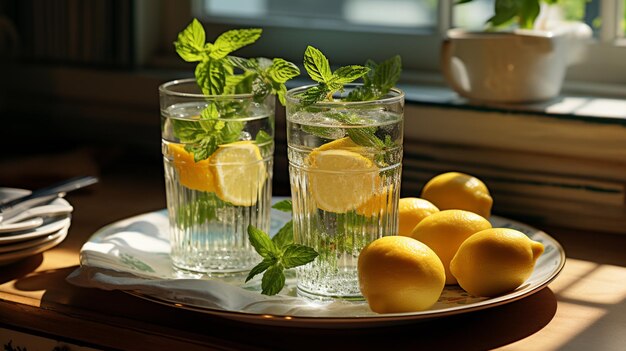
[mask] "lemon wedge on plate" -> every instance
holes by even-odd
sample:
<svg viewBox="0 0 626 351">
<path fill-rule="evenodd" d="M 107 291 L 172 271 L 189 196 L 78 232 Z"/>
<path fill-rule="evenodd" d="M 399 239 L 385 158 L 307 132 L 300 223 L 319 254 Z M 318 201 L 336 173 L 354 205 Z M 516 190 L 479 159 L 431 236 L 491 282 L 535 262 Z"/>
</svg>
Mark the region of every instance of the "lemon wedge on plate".
<svg viewBox="0 0 626 351">
<path fill-rule="evenodd" d="M 222 200 L 237 206 L 252 206 L 256 204 L 259 192 L 262 190 L 267 176 L 267 171 L 260 151 L 257 145 L 250 141 L 241 141 L 223 145 L 220 145 L 210 158 L 209 163 L 214 176 L 216 192 L 217 196 Z"/>
</svg>

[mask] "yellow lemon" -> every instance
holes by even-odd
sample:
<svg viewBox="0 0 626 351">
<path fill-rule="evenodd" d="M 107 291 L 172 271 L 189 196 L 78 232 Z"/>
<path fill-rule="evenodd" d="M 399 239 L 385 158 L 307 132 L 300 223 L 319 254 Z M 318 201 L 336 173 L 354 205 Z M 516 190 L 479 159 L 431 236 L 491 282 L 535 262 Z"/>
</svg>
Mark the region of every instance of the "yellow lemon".
<svg viewBox="0 0 626 351">
<path fill-rule="evenodd" d="M 444 266 L 446 275 L 446 284 L 456 284 L 458 280 L 450 273 L 449 266 L 451 261 L 462 243 L 473 234 L 482 230 L 487 229 L 492 227 L 489 221 L 479 215 L 472 212 L 461 210 L 444 210 L 430 215 L 422 220 L 413 230 L 410 236 L 429 246 L 438 256 L 441 260 Z"/>
<path fill-rule="evenodd" d="M 429 201 L 419 198 L 411 197 L 406 198 L 402 198 L 399 200 L 398 215 L 398 235 L 410 236 L 416 225 L 428 216 L 439 211 L 439 209 Z"/>
<path fill-rule="evenodd" d="M 418 311 L 428 309 L 437 301 L 445 285 L 445 275 L 443 265 L 435 253 L 427 246 L 412 238 L 401 236 L 387 236 L 376 240 L 366 246 L 361 252 L 358 259 L 358 274 L 360 290 L 373 311 L 379 313 L 394 313 Z"/>
<path fill-rule="evenodd" d="M 209 160 L 210 167 L 213 172 L 216 185 L 216 194 L 222 200 L 237 206 L 251 206 L 256 204 L 259 192 L 262 190 L 267 176 L 267 171 L 258 147 L 252 141 L 242 141 L 218 146 L 220 147 L 212 154 Z"/>
<path fill-rule="evenodd" d="M 362 205 L 372 197 L 378 193 L 380 181 L 378 174 L 379 170 L 371 160 L 355 152 L 339 149 L 329 149 L 331 150 L 314 151 L 309 156 L 309 189 L 315 200 L 318 208 L 325 211 L 337 213 L 344 213 L 350 210 L 355 209 Z"/>
<path fill-rule="evenodd" d="M 168 144 L 168 153 L 173 160 L 173 164 L 177 172 L 180 184 L 190 189 L 199 191 L 214 192 L 215 190 L 213 175 L 210 169 L 208 160 L 202 160 L 198 162 L 194 161 L 193 153 L 186 151 L 183 145 L 177 144 Z"/>
<path fill-rule="evenodd" d="M 471 236 L 461 245 L 451 263 L 450 270 L 457 279 L 460 286 L 469 293 L 476 296 L 491 297 L 514 290 L 526 281 L 532 273 L 536 261 L 544 250 L 543 244 L 532 240 L 522 233 L 516 230 L 508 228 L 494 228 L 481 231 Z"/>
<path fill-rule="evenodd" d="M 322 145 L 316 148 L 315 150 L 320 151 L 330 150 L 337 149 L 347 149 L 350 151 L 360 151 L 364 147 L 357 144 L 349 137 L 345 137 L 343 138 L 337 139 Z M 349 150 L 353 148 L 355 150 Z"/>
<path fill-rule="evenodd" d="M 488 189 L 482 181 L 475 177 L 467 174 L 456 172 L 448 172 L 436 176 L 429 180 L 422 190 L 421 197 L 431 202 L 441 210 L 454 209 L 460 209 L 470 211 L 478 214 L 486 218 L 489 218 L 493 202 Z"/>
</svg>

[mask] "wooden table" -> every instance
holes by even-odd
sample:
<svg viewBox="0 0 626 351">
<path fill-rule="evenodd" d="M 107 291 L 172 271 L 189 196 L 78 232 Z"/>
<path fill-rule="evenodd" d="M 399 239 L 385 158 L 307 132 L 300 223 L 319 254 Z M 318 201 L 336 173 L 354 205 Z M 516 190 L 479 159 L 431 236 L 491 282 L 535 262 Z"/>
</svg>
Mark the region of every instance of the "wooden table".
<svg viewBox="0 0 626 351">
<path fill-rule="evenodd" d="M 101 170 L 101 182 L 93 187 L 70 194 L 66 197 L 75 207 L 69 236 L 61 245 L 40 255 L 0 268 L 0 330 L 13 330 L 13 347 L 33 338 L 26 335 L 35 335 L 48 340 L 60 340 L 74 345 L 94 348 L 136 350 L 265 349 L 280 350 L 372 349 L 477 350 L 499 348 L 507 350 L 626 350 L 626 235 L 615 235 L 555 228 L 541 228 L 559 241 L 564 247 L 568 257 L 566 265 L 559 277 L 546 288 L 518 301 L 485 310 L 432 320 L 394 326 L 356 329 L 313 329 L 259 326 L 157 304 L 120 292 L 75 287 L 64 280 L 79 265 L 78 251 L 90 235 L 106 224 L 135 215 L 163 208 L 165 204 L 163 180 L 159 162 L 142 164 L 128 162 Z M 0 332 L 0 340 L 3 345 L 8 342 Z"/>
</svg>

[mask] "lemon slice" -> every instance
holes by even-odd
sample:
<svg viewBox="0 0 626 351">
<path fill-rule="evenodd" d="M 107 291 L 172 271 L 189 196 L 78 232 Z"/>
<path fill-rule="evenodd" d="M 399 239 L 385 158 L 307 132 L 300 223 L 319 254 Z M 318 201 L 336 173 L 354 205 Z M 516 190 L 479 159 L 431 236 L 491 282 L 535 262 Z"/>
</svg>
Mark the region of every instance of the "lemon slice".
<svg viewBox="0 0 626 351">
<path fill-rule="evenodd" d="M 357 144 L 349 137 L 345 137 L 343 138 L 337 139 L 322 145 L 314 150 L 321 151 L 331 150 L 338 149 L 363 149 L 363 147 Z"/>
<path fill-rule="evenodd" d="M 361 206 L 379 191 L 378 186 L 380 182 L 376 165 L 369 159 L 355 152 L 338 149 L 322 150 L 316 150 L 309 155 L 309 187 L 319 209 L 330 212 L 343 213 Z"/>
<path fill-rule="evenodd" d="M 182 144 L 168 144 L 168 153 L 173 160 L 173 164 L 178 174 L 178 179 L 180 184 L 190 189 L 199 191 L 214 192 L 215 190 L 213 175 L 209 168 L 209 164 L 208 160 L 203 160 L 195 163 L 193 154 L 185 150 Z"/>
<path fill-rule="evenodd" d="M 259 193 L 262 189 L 267 176 L 266 168 L 259 149 L 252 141 L 242 141 L 218 146 L 219 147 L 210 158 L 209 162 L 214 175 L 217 195 L 221 200 L 232 203 L 237 206 L 252 206 L 256 204 Z"/>
</svg>

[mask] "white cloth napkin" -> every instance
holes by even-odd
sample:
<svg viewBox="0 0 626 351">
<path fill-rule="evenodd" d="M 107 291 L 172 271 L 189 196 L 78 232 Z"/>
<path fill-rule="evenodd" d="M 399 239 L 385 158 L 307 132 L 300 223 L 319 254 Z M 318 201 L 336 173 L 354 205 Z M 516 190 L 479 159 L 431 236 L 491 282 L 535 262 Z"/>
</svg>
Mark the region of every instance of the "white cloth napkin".
<svg viewBox="0 0 626 351">
<path fill-rule="evenodd" d="M 354 303 L 339 301 L 320 303 L 307 300 L 295 296 L 293 272 L 287 272 L 287 284 L 281 293 L 275 296 L 265 296 L 260 293 L 260 280 L 258 276 L 247 284 L 243 284 L 245 277 L 217 279 L 198 279 L 180 278 L 172 267 L 169 254 L 168 221 L 167 212 L 163 210 L 142 215 L 117 222 L 103 228 L 91 237 L 81 248 L 80 257 L 81 266 L 66 278 L 71 283 L 78 286 L 114 290 L 131 291 L 166 301 L 185 304 L 195 307 L 225 311 L 265 314 L 322 317 L 354 317 L 375 315 L 365 303 Z M 292 215 L 272 210 L 271 234 L 273 235 Z"/>
</svg>

